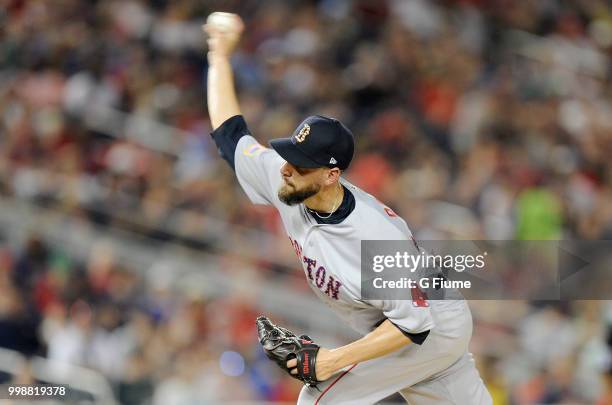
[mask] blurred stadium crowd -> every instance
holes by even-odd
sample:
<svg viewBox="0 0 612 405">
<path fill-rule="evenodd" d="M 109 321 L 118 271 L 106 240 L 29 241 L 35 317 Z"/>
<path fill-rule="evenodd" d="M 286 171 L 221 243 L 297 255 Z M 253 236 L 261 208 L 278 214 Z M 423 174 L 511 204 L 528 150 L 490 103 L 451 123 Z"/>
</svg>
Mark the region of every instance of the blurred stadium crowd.
<svg viewBox="0 0 612 405">
<path fill-rule="evenodd" d="M 285 277 L 288 289 L 304 290 L 289 244 L 272 211 L 250 206 L 211 141 L 205 102 L 206 59 L 201 25 L 210 11 L 237 11 L 247 22 L 244 38 L 234 61 L 242 109 L 253 134 L 262 141 L 289 134 L 303 116 L 315 113 L 338 117 L 356 134 L 357 154 L 347 178 L 378 197 L 405 218 L 419 239 L 611 239 L 612 233 L 612 8 L 607 0 L 547 1 L 412 0 L 230 1 L 176 0 L 127 1 L 63 0 L 54 2 L 0 0 L 0 196 L 46 207 L 93 224 L 135 232 L 160 241 L 171 241 L 226 257 L 240 256 L 269 277 Z M 83 263 L 35 235 L 18 249 L 5 244 L 0 256 L 0 345 L 98 369 L 112 381 L 123 403 L 173 403 L 169 397 L 194 397 L 213 403 L 235 399 L 281 401 L 294 399 L 300 386 L 266 366 L 251 329 L 258 307 L 235 296 L 220 298 L 192 297 L 146 284 L 138 273 L 112 259 L 112 252 L 93 248 Z M 606 341 L 612 308 L 607 302 L 533 303 L 473 302 L 476 324 L 474 346 L 485 381 L 499 404 L 578 403 L 612 404 L 612 369 Z M 266 231 L 263 240 L 245 240 L 244 229 Z"/>
</svg>

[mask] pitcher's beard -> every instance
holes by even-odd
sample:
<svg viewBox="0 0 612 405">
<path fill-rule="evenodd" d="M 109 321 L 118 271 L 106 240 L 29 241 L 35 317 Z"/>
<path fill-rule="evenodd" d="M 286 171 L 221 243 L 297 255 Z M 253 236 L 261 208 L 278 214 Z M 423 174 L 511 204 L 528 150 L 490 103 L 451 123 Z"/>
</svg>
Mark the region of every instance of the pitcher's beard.
<svg viewBox="0 0 612 405">
<path fill-rule="evenodd" d="M 312 184 L 300 190 L 295 190 L 290 185 L 284 184 L 279 188 L 278 192 L 278 196 L 281 201 L 287 205 L 291 206 L 302 203 L 303 201 L 316 194 L 321 190 L 321 186 L 317 184 Z"/>
</svg>

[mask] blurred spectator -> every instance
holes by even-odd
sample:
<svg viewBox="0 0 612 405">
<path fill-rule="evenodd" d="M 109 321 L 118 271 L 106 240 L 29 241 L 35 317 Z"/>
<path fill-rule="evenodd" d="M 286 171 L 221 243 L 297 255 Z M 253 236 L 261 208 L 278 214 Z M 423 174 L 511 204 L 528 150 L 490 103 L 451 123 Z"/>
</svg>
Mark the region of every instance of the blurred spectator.
<svg viewBox="0 0 612 405">
<path fill-rule="evenodd" d="M 250 207 L 210 140 L 210 123 L 205 113 L 205 43 L 200 26 L 207 14 L 219 8 L 242 14 L 248 30 L 234 62 L 243 112 L 254 135 L 264 143 L 272 137 L 286 136 L 303 116 L 315 113 L 332 115 L 344 121 L 357 135 L 357 156 L 346 177 L 391 205 L 421 238 L 524 239 L 609 239 L 612 235 L 612 77 L 612 10 L 606 0 L 526 2 L 481 1 L 361 0 L 206 2 L 194 0 L 162 1 L 35 2 L 0 0 L 3 40 L 0 44 L 0 196 L 45 206 L 78 220 L 209 251 L 231 261 L 242 260 L 261 277 L 283 277 L 290 289 L 306 288 L 291 272 L 297 265 L 286 237 L 270 209 Z M 293 400 L 300 386 L 288 377 L 270 374 L 259 362 L 249 331 L 258 305 L 239 292 L 219 300 L 176 292 L 171 286 L 172 264 L 159 263 L 144 276 L 118 256 L 109 242 L 94 245 L 86 261 L 48 244 L 35 234 L 18 250 L 0 250 L 0 346 L 96 369 L 110 379 L 123 403 L 173 403 L 171 398 L 223 401 L 220 391 L 236 399 Z M 511 322 L 496 321 L 517 352 L 486 357 L 483 373 L 498 403 L 547 403 L 573 401 L 611 403 L 609 374 L 604 389 L 580 376 L 602 372 L 588 357 L 599 356 L 602 336 L 591 324 L 601 325 L 602 314 L 594 315 L 576 302 L 564 309 L 531 305 L 524 320 L 504 313 Z M 212 329 L 226 331 L 220 342 L 211 340 Z M 503 309 L 505 303 L 495 303 L 488 310 Z M 254 280 L 232 272 L 247 284 Z"/>
</svg>

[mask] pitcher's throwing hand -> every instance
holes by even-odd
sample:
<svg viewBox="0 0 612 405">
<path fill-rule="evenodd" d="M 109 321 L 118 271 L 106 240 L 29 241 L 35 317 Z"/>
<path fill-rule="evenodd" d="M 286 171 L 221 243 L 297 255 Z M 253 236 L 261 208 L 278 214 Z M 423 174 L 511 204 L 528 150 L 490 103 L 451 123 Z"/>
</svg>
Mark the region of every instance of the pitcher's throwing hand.
<svg viewBox="0 0 612 405">
<path fill-rule="evenodd" d="M 208 17 L 206 23 L 202 28 L 208 36 L 209 58 L 219 55 L 227 57 L 230 56 L 240 39 L 242 33 L 244 29 L 244 25 L 242 19 L 236 14 L 221 12 L 215 12 Z"/>
</svg>

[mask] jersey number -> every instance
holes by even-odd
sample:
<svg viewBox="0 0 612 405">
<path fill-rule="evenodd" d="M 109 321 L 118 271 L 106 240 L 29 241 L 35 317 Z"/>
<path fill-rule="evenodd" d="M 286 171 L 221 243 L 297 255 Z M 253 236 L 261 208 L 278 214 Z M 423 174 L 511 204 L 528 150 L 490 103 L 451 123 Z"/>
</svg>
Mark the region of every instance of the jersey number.
<svg viewBox="0 0 612 405">
<path fill-rule="evenodd" d="M 427 294 L 424 292 L 418 287 L 412 287 L 411 290 L 412 300 L 413 306 L 418 307 L 429 307 L 429 304 Z"/>
</svg>

